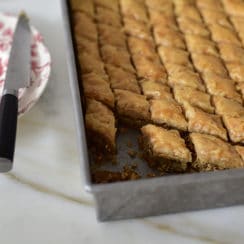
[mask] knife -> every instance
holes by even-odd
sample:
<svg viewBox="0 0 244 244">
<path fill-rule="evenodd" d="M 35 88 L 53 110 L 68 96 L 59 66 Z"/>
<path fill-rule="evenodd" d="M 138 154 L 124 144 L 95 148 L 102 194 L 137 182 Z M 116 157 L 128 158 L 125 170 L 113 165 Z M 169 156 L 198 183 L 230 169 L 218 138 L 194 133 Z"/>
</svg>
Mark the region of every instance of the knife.
<svg viewBox="0 0 244 244">
<path fill-rule="evenodd" d="M 10 53 L 4 86 L 2 97 L 0 105 L 0 172 L 7 172 L 11 170 L 13 166 L 13 162 L 15 147 L 16 131 L 17 127 L 18 105 L 18 90 L 28 86 L 30 82 L 31 62 L 31 33 L 28 18 L 24 12 L 19 14 L 19 15 L 13 39 L 12 47 Z"/>
</svg>

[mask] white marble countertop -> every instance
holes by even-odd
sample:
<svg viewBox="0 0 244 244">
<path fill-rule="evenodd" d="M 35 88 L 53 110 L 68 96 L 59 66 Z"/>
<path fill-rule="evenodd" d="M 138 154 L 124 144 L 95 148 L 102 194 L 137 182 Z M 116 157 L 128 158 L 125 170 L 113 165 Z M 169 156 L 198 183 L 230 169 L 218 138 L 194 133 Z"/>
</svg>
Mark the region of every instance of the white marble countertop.
<svg viewBox="0 0 244 244">
<path fill-rule="evenodd" d="M 71 96 L 69 88 L 65 56 L 63 28 L 60 21 L 61 16 L 59 0 L 0 0 L 0 11 L 17 11 L 21 9 L 26 9 L 37 28 L 43 33 L 53 58 L 53 69 L 49 85 L 40 100 L 30 112 L 19 120 L 14 171 L 10 173 L 0 175 L 0 244 L 34 244 L 99 243 L 141 243 L 234 243 L 244 243 L 243 227 L 244 223 L 244 206 L 171 215 L 134 220 L 129 220 L 106 223 L 98 223 L 96 219 L 94 204 L 91 196 L 85 192 L 82 183 L 77 148 Z"/>
</svg>

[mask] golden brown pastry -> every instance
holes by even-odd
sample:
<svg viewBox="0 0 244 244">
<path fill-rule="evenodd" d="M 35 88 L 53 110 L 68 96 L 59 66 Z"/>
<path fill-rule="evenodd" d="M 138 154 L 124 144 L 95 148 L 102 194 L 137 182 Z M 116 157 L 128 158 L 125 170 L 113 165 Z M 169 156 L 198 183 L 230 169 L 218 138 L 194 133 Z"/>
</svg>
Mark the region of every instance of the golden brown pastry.
<svg viewBox="0 0 244 244">
<path fill-rule="evenodd" d="M 126 42 L 124 34 L 121 30 L 116 27 L 115 27 L 108 25 L 103 24 L 99 24 L 97 25 L 98 29 L 99 39 L 101 46 L 108 45 L 119 47 L 126 49 Z"/>
<path fill-rule="evenodd" d="M 237 63 L 243 65 L 244 65 L 244 49 L 241 47 L 231 44 L 224 43 L 220 43 L 218 46 L 220 51 L 221 56 L 226 63 Z"/>
<path fill-rule="evenodd" d="M 105 67 L 110 80 L 111 88 L 114 89 L 118 89 L 127 90 L 140 94 L 140 88 L 137 82 L 137 80 L 135 74 L 132 73 L 124 70 L 122 69 L 109 64 L 106 64 Z"/>
<path fill-rule="evenodd" d="M 200 14 L 197 8 L 195 7 L 197 6 L 191 5 L 183 5 L 181 9 L 177 11 L 177 7 L 176 10 L 176 15 L 181 17 L 182 18 L 188 18 L 192 20 L 192 21 L 196 21 L 197 22 L 202 23 L 201 15 Z"/>
<path fill-rule="evenodd" d="M 156 52 L 155 53 L 155 48 L 153 43 L 152 41 L 144 40 L 139 38 L 133 37 L 128 37 L 128 44 L 130 51 L 133 55 L 141 55 L 155 61 L 159 61 L 159 58 Z"/>
<path fill-rule="evenodd" d="M 243 162 L 233 146 L 226 142 L 214 136 L 204 134 L 196 133 L 191 133 L 190 138 L 194 146 L 196 154 L 196 159 L 193 163 L 193 167 L 199 171 L 208 171 L 222 169 L 227 169 L 243 167 Z"/>
<path fill-rule="evenodd" d="M 228 64 L 228 63 L 226 64 L 230 77 L 235 81 L 240 82 L 244 82 L 244 65 L 240 64 L 235 64 L 237 63 L 233 64 Z"/>
<path fill-rule="evenodd" d="M 232 142 L 238 143 L 239 142 L 244 143 L 244 116 L 235 117 L 227 115 L 225 115 L 224 117 L 223 115 L 223 120 L 226 127 L 228 131 L 229 136 Z"/>
<path fill-rule="evenodd" d="M 181 69 L 177 71 L 171 72 L 168 78 L 168 81 L 169 85 L 173 87 L 177 85 L 188 87 L 190 87 L 203 91 L 205 91 L 205 88 L 198 73 L 197 73 L 186 67 L 185 69 Z"/>
<path fill-rule="evenodd" d="M 76 40 L 76 42 L 78 53 L 82 53 L 84 52 L 88 53 L 93 56 L 97 59 L 99 60 L 100 58 L 100 56 L 97 42 L 92 41 L 82 36 L 77 36 L 75 42 Z"/>
<path fill-rule="evenodd" d="M 125 16 L 133 18 L 136 20 L 140 21 L 147 22 L 147 15 L 145 5 L 139 1 L 129 0 L 120 0 L 120 3 L 122 14 Z"/>
<path fill-rule="evenodd" d="M 213 55 L 217 57 L 219 56 L 219 54 L 213 41 L 207 39 L 201 36 L 197 35 L 190 34 L 186 34 L 185 37 L 188 49 L 191 53 L 196 53 Z"/>
<path fill-rule="evenodd" d="M 93 18 L 88 17 L 85 13 L 80 12 L 76 12 L 73 14 L 74 20 L 73 19 L 74 25 L 74 34 L 76 38 L 80 36 L 82 36 L 89 39 L 90 40 L 97 41 L 97 29 L 95 24 L 92 19 Z"/>
<path fill-rule="evenodd" d="M 182 106 L 184 106 L 186 118 L 188 119 L 188 130 L 191 132 L 195 132 L 207 134 L 216 136 L 225 140 L 227 140 L 227 135 L 226 131 L 223 126 L 220 116 L 204 112 L 203 110 L 197 108 L 192 106 L 186 103 Z"/>
<path fill-rule="evenodd" d="M 167 27 L 176 30 L 178 30 L 178 27 L 175 16 L 173 14 L 167 13 L 163 13 L 157 10 L 153 9 L 149 9 L 149 16 L 150 16 L 149 20 L 151 25 L 155 27 L 158 26 L 163 27 Z"/>
<path fill-rule="evenodd" d="M 222 5 L 221 1 L 217 0 L 196 0 L 196 2 L 197 6 L 201 9 L 209 9 L 217 11 L 222 11 L 224 10 Z"/>
<path fill-rule="evenodd" d="M 153 9 L 164 14 L 165 15 L 174 15 L 173 7 L 173 3 L 171 1 L 167 0 L 145 0 L 145 3 L 146 5 L 149 9 L 150 12 L 150 9 Z"/>
<path fill-rule="evenodd" d="M 156 44 L 159 45 L 172 47 L 184 49 L 186 48 L 185 45 L 184 41 L 183 36 L 180 32 L 173 29 L 166 27 L 162 27 L 160 24 L 159 26 L 156 26 L 153 28 L 153 32 Z"/>
<path fill-rule="evenodd" d="M 94 0 L 96 6 L 99 6 L 110 9 L 111 10 L 117 12 L 119 12 L 119 0 Z M 88 0 L 90 1 L 92 0 Z"/>
<path fill-rule="evenodd" d="M 214 108 L 211 104 L 210 99 L 210 95 L 206 93 L 195 89 L 191 87 L 183 86 L 173 86 L 174 96 L 176 100 L 176 101 L 183 105 L 186 103 L 188 103 L 203 110 L 207 112 L 212 113 L 214 112 Z"/>
<path fill-rule="evenodd" d="M 76 0 L 70 0 L 71 10 L 74 11 L 78 11 L 83 12 L 93 17 L 94 15 L 94 6 L 92 1 L 88 0 L 82 0 L 84 1 Z"/>
<path fill-rule="evenodd" d="M 115 107 L 114 106 L 114 96 L 111 90 L 109 82 L 100 76 L 94 73 L 88 73 L 90 74 L 86 74 L 82 75 L 82 84 L 84 92 L 85 97 L 88 98 L 94 99 L 103 103 L 111 108 Z"/>
<path fill-rule="evenodd" d="M 170 88 L 167 86 L 162 84 L 162 83 L 146 79 L 147 80 L 141 80 L 140 82 L 143 94 L 148 98 L 146 99 L 171 99 L 173 98 L 171 92 L 170 93 Z"/>
<path fill-rule="evenodd" d="M 144 57 L 140 55 L 133 55 L 132 59 L 137 71 L 137 74 L 139 78 L 143 78 L 148 79 L 153 81 L 157 81 L 162 83 L 165 84 L 167 83 L 167 74 L 164 68 L 159 62 L 155 62 Z"/>
<path fill-rule="evenodd" d="M 186 51 L 177 48 L 171 47 L 161 46 L 157 48 L 161 59 L 163 63 L 172 63 L 181 65 L 190 66 L 189 53 Z"/>
<path fill-rule="evenodd" d="M 116 109 L 120 119 L 124 120 L 130 124 L 134 126 L 140 125 L 144 124 L 149 121 L 150 117 L 149 110 L 149 104 L 147 100 L 146 101 L 146 96 L 140 95 L 129 91 L 117 89 L 114 90 L 116 102 Z"/>
<path fill-rule="evenodd" d="M 180 105 L 173 99 L 169 100 L 170 99 L 162 99 L 158 100 L 154 99 L 150 100 L 150 104 L 151 120 L 155 123 L 166 127 L 167 128 L 176 128 L 180 130 L 186 131 L 187 129 L 187 123 L 184 117 L 182 109 Z"/>
<path fill-rule="evenodd" d="M 192 161 L 191 153 L 186 146 L 184 139 L 183 140 L 177 130 L 167 130 L 163 128 L 150 124 L 149 124 L 142 127 L 141 130 L 142 134 L 142 138 L 141 143 L 146 155 L 145 155 L 148 160 L 149 166 L 155 167 L 167 172 L 181 172 L 186 170 L 187 163 Z"/>
<path fill-rule="evenodd" d="M 117 27 L 121 27 L 121 22 L 119 13 L 117 13 L 109 9 L 102 7 L 97 7 L 96 10 L 96 18 L 99 23 L 110 25 Z"/>
<path fill-rule="evenodd" d="M 238 46 L 241 46 L 241 42 L 239 41 L 238 37 L 235 32 L 231 29 L 221 26 L 217 24 L 214 24 L 209 26 L 211 33 L 212 38 L 215 42 L 220 43 L 231 43 Z"/>
<path fill-rule="evenodd" d="M 105 45 L 101 47 L 101 52 L 103 59 L 106 64 L 110 64 L 125 69 L 125 70 L 133 73 L 135 71 L 132 65 L 130 60 L 130 56 L 127 50 L 122 49 L 109 45 Z"/>
<path fill-rule="evenodd" d="M 193 53 L 191 56 L 194 64 L 197 70 L 201 73 L 207 74 L 208 73 L 214 73 L 219 75 L 223 77 L 228 77 L 226 68 L 224 66 L 221 59 L 212 55 L 207 55 L 203 54 Z"/>
<path fill-rule="evenodd" d="M 140 22 L 130 18 L 124 17 L 124 30 L 127 35 L 129 35 L 144 39 L 151 41 L 152 39 L 152 38 L 149 27 L 148 26 L 146 23 Z"/>
<path fill-rule="evenodd" d="M 221 96 L 213 96 L 213 103 L 215 107 L 215 110 L 216 114 L 223 115 L 238 116 L 236 117 L 244 115 L 244 107 L 239 103 L 233 100 L 225 98 Z"/>
<path fill-rule="evenodd" d="M 232 26 L 228 19 L 228 18 L 225 12 L 221 11 L 217 11 L 212 9 L 202 9 L 201 12 L 205 21 L 207 25 L 219 25 L 228 28 L 232 29 Z"/>
<path fill-rule="evenodd" d="M 235 149 L 237 152 L 241 157 L 242 161 L 244 161 L 244 146 L 235 146 Z"/>
<path fill-rule="evenodd" d="M 208 73 L 210 74 L 205 74 L 203 77 L 204 80 L 208 90 L 211 95 L 217 95 L 232 99 L 238 101 L 236 102 L 241 102 L 241 98 L 237 91 L 236 91 L 234 83 L 231 79 L 223 78 L 219 76 L 212 73 L 213 74 Z"/>
<path fill-rule="evenodd" d="M 115 134 L 116 136 L 115 118 L 111 110 L 101 103 L 93 99 L 87 99 L 86 104 L 85 124 L 87 133 L 87 137 L 90 141 L 93 146 L 95 142 L 96 146 L 109 153 L 115 153 L 116 149 Z"/>
<path fill-rule="evenodd" d="M 95 73 L 104 77 L 106 74 L 104 68 L 104 64 L 103 62 L 92 55 L 85 52 L 78 54 L 79 63 L 81 67 L 82 72 L 83 74 L 90 73 Z"/>
<path fill-rule="evenodd" d="M 223 0 L 224 5 L 225 9 L 228 13 L 229 14 L 235 16 L 239 16 L 244 17 L 244 2 L 241 0 Z"/>
<path fill-rule="evenodd" d="M 178 17 L 178 22 L 181 30 L 186 34 L 192 34 L 199 35 L 205 37 L 209 37 L 210 35 L 210 34 L 207 28 L 201 23 L 194 21 L 190 20 L 192 19 L 186 18 Z"/>
</svg>

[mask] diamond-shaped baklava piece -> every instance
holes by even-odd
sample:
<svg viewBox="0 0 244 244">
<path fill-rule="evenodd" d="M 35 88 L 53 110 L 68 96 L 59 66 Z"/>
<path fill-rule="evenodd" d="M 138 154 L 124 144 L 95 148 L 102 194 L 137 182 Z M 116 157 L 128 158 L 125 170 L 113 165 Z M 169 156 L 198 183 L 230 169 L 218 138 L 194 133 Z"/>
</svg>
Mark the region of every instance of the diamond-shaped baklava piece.
<svg viewBox="0 0 244 244">
<path fill-rule="evenodd" d="M 88 134 L 87 138 L 93 142 L 97 146 L 103 150 L 108 152 L 113 154 L 116 150 L 115 134 L 116 136 L 115 118 L 113 112 L 100 102 L 97 101 L 92 99 L 87 99 L 86 102 L 86 111 L 85 118 L 87 134 Z"/>
<path fill-rule="evenodd" d="M 86 74 L 82 75 L 82 83 L 85 97 L 97 100 L 107 105 L 112 108 L 114 107 L 114 96 L 111 90 L 110 85 L 107 80 L 106 80 L 100 76 L 94 73 L 88 73 L 90 74 Z"/>
<path fill-rule="evenodd" d="M 196 160 L 192 163 L 193 167 L 199 171 L 206 171 L 236 168 L 243 167 L 243 163 L 240 157 L 233 146 L 226 142 L 214 136 L 204 134 L 196 133 L 191 133 L 190 138 L 193 144 L 195 150 L 196 156 Z"/>
<path fill-rule="evenodd" d="M 144 40 L 139 38 L 133 37 L 128 37 L 128 44 L 130 51 L 133 55 L 141 55 L 150 59 L 158 61 L 158 57 L 155 51 L 155 49 L 154 45 L 152 41 Z"/>
<path fill-rule="evenodd" d="M 95 57 L 95 58 L 99 60 L 100 58 L 100 56 L 97 42 L 91 41 L 86 38 L 81 36 L 77 36 L 76 39 L 76 43 L 78 51 L 78 53 L 82 53 L 85 52 L 90 54 Z"/>
<path fill-rule="evenodd" d="M 211 104 L 210 99 L 210 95 L 206 93 L 195 89 L 191 87 L 183 86 L 174 86 L 173 89 L 174 92 L 174 96 L 177 101 L 178 102 L 183 105 L 186 103 L 188 103 L 203 110 L 207 112 L 213 113 L 214 112 L 214 108 Z"/>
<path fill-rule="evenodd" d="M 139 21 L 147 22 L 147 15 L 145 6 L 142 2 L 138 1 L 130 0 L 121 0 L 120 2 L 122 14 L 125 16 L 133 18 Z"/>
<path fill-rule="evenodd" d="M 176 70 L 173 72 L 171 72 L 168 78 L 168 82 L 170 86 L 174 87 L 175 85 L 179 85 L 183 86 L 190 87 L 203 91 L 205 91 L 205 88 L 198 73 L 195 72 L 188 68 L 184 68 L 186 69 L 179 69 L 178 71 Z"/>
<path fill-rule="evenodd" d="M 227 12 L 231 15 L 235 16 L 239 16 L 244 17 L 244 2 L 241 0 L 223 0 L 224 5 Z"/>
<path fill-rule="evenodd" d="M 146 96 L 137 94 L 129 91 L 117 89 L 114 90 L 116 102 L 116 109 L 120 119 L 130 125 L 135 127 L 140 126 L 144 124 L 150 120 L 149 106 L 149 102 L 146 100 Z"/>
<path fill-rule="evenodd" d="M 164 65 L 166 69 L 168 74 L 170 75 L 180 72 L 192 71 L 193 73 L 194 69 L 193 71 L 193 66 L 188 67 L 181 65 L 169 63 L 164 63 Z"/>
<path fill-rule="evenodd" d="M 188 18 L 183 18 L 179 17 L 178 20 L 179 25 L 181 30 L 186 34 L 193 34 L 206 37 L 209 37 L 210 34 L 208 30 L 203 24 L 192 20 Z"/>
<path fill-rule="evenodd" d="M 187 130 L 187 123 L 183 114 L 183 112 L 181 106 L 173 99 L 159 99 L 161 100 L 152 99 L 151 101 L 150 99 L 150 104 L 151 120 L 155 123 L 166 127 L 167 128 L 176 128 L 180 130 L 185 131 Z"/>
<path fill-rule="evenodd" d="M 233 80 L 221 77 L 212 73 L 213 74 L 208 73 L 203 76 L 203 78 L 207 87 L 207 89 L 211 95 L 218 95 L 235 100 L 239 102 L 241 102 L 241 98 L 239 94 L 236 90 Z"/>
<path fill-rule="evenodd" d="M 161 12 L 157 10 L 151 9 L 149 9 L 150 21 L 150 22 L 152 26 L 169 27 L 175 30 L 179 29 L 178 28 L 176 20 L 174 16 L 175 15 L 166 14 Z"/>
<path fill-rule="evenodd" d="M 101 23 L 114 26 L 117 27 L 121 27 L 121 22 L 119 13 L 117 13 L 109 9 L 102 7 L 97 7 L 96 10 L 97 11 L 96 18 L 99 23 Z"/>
<path fill-rule="evenodd" d="M 213 101 L 215 108 L 216 115 L 217 114 L 222 115 L 239 116 L 244 115 L 244 107 L 239 103 L 231 99 L 228 99 L 221 96 L 213 96 Z"/>
<path fill-rule="evenodd" d="M 234 16 L 230 18 L 232 19 L 231 20 L 233 24 L 235 27 L 236 31 L 237 31 L 239 36 L 241 40 L 243 45 L 244 45 L 244 16 L 242 17 Z"/>
<path fill-rule="evenodd" d="M 188 120 L 188 130 L 191 132 L 196 132 L 213 135 L 221 138 L 225 140 L 227 140 L 227 135 L 226 131 L 223 126 L 221 119 L 222 118 L 218 115 L 207 113 L 202 110 L 192 106 L 189 104 L 184 104 L 185 114 Z"/>
<path fill-rule="evenodd" d="M 93 21 L 92 18 L 88 17 L 85 13 L 80 12 L 76 12 L 73 14 L 74 20 L 74 33 L 75 37 L 80 36 L 82 36 L 95 41 L 97 40 L 97 30 L 96 25 Z"/>
<path fill-rule="evenodd" d="M 171 99 L 173 98 L 171 92 L 170 93 L 170 88 L 167 86 L 162 84 L 162 83 L 149 80 L 141 80 L 140 82 L 142 89 L 143 94 L 149 99 Z"/>
<path fill-rule="evenodd" d="M 177 130 L 169 130 L 150 124 L 141 127 L 142 136 L 141 139 L 141 145 L 143 149 L 145 154 L 145 158 L 147 159 L 149 166 L 158 168 L 163 171 L 170 172 L 181 172 L 185 171 L 187 167 L 187 163 L 192 161 L 191 153 L 186 146 L 184 139 L 183 140 Z"/>
<path fill-rule="evenodd" d="M 110 79 L 111 88 L 113 89 L 117 89 L 128 90 L 139 94 L 140 92 L 140 88 L 137 82 L 137 80 L 135 74 L 132 73 L 124 70 L 120 68 L 116 67 L 112 65 L 107 64 L 105 65 L 107 72 L 107 73 Z"/>
<path fill-rule="evenodd" d="M 137 75 L 141 78 L 150 79 L 148 80 L 157 81 L 166 84 L 167 82 L 167 75 L 166 71 L 162 65 L 158 62 L 153 61 L 146 58 L 140 55 L 133 55 L 133 61 L 137 71 Z"/>
<path fill-rule="evenodd" d="M 207 55 L 203 54 L 193 53 L 191 56 L 193 60 L 195 66 L 198 71 L 202 73 L 215 73 L 223 77 L 227 77 L 227 71 L 223 64 L 221 59 L 212 55 Z"/>
<path fill-rule="evenodd" d="M 176 15 L 181 17 L 182 18 L 188 18 L 192 20 L 192 21 L 196 21 L 197 22 L 202 23 L 201 15 L 200 14 L 197 8 L 195 7 L 197 6 L 191 5 L 186 5 L 182 7 L 179 11 L 180 12 L 176 11 Z"/>
<path fill-rule="evenodd" d="M 236 63 L 244 65 L 244 50 L 243 48 L 232 44 L 221 43 L 218 45 L 220 52 L 221 56 L 226 63 Z"/>
<path fill-rule="evenodd" d="M 233 64 L 226 64 L 227 68 L 229 72 L 230 77 L 235 81 L 240 82 L 244 82 L 244 65 L 240 64 L 235 64 L 231 63 Z"/>
<path fill-rule="evenodd" d="M 92 72 L 102 76 L 106 76 L 106 74 L 104 68 L 104 64 L 103 62 L 92 55 L 84 52 L 85 53 L 79 53 L 78 57 L 80 66 L 83 74 L 89 73 L 93 73 Z"/>
<path fill-rule="evenodd" d="M 104 24 L 98 24 L 97 27 L 98 25 L 99 40 L 102 46 L 106 45 L 110 45 L 123 48 L 126 49 L 126 42 L 125 37 L 123 31 L 122 31 L 116 27 L 111 26 Z"/>
<path fill-rule="evenodd" d="M 70 2 L 72 12 L 73 11 L 78 11 L 83 12 L 91 16 L 95 15 L 94 14 L 94 6 L 92 1 L 88 0 L 82 0 L 84 1 L 76 0 L 71 0 Z"/>
<path fill-rule="evenodd" d="M 244 116 L 236 117 L 231 116 L 227 115 L 225 115 L 224 117 L 223 115 L 223 120 L 226 127 L 228 131 L 229 136 L 232 142 L 238 143 L 239 142 L 244 143 Z"/>
<path fill-rule="evenodd" d="M 180 32 L 167 27 L 162 27 L 160 24 L 159 26 L 155 26 L 153 29 L 153 31 L 155 39 L 157 45 L 167 46 L 179 48 L 185 49 L 185 45 L 183 37 L 181 33 Z"/>
<path fill-rule="evenodd" d="M 190 65 L 189 54 L 188 52 L 177 48 L 164 46 L 160 46 L 158 49 L 158 50 L 160 57 L 161 58 L 163 63 L 171 63 L 188 66 Z"/>
<path fill-rule="evenodd" d="M 224 10 L 222 5 L 221 1 L 211 0 L 196 0 L 197 6 L 201 9 L 210 9 L 218 11 L 222 11 Z"/>
<path fill-rule="evenodd" d="M 219 55 L 215 45 L 212 41 L 205 38 L 201 36 L 189 34 L 186 34 L 185 37 L 188 48 L 191 53 L 195 53 L 208 54 L 213 55 L 218 57 Z"/>
<path fill-rule="evenodd" d="M 149 9 L 150 10 L 152 9 L 157 11 L 163 14 L 164 15 L 174 15 L 173 7 L 173 3 L 171 1 L 165 0 L 146 0 L 145 2 L 147 6 Z"/>
<path fill-rule="evenodd" d="M 241 44 L 238 38 L 238 37 L 235 32 L 231 29 L 215 24 L 216 25 L 210 25 L 209 27 L 212 35 L 211 35 L 213 40 L 218 43 L 231 43 L 236 45 L 241 46 Z"/>
<path fill-rule="evenodd" d="M 120 67 L 130 72 L 135 72 L 130 60 L 130 56 L 127 50 L 121 49 L 110 45 L 106 45 L 101 48 L 101 52 L 103 59 L 105 63 L 110 64 L 115 66 Z"/>
<path fill-rule="evenodd" d="M 101 6 L 102 7 L 107 8 L 116 12 L 119 12 L 119 0 L 94 0 L 94 1 L 97 6 Z"/>
<path fill-rule="evenodd" d="M 202 9 L 201 12 L 205 21 L 207 24 L 208 25 L 220 25 L 224 27 L 230 28 L 231 29 L 232 27 L 225 12 L 221 11 L 212 10 L 208 9 Z"/>
<path fill-rule="evenodd" d="M 244 146 L 238 146 L 240 145 L 236 146 L 235 145 L 235 149 L 240 156 L 243 162 L 244 160 Z"/>
<path fill-rule="evenodd" d="M 139 22 L 133 19 L 124 17 L 124 30 L 127 35 L 129 35 L 134 36 L 139 38 L 148 40 L 152 40 L 152 39 L 151 35 L 150 30 L 147 24 L 142 22 Z"/>
</svg>

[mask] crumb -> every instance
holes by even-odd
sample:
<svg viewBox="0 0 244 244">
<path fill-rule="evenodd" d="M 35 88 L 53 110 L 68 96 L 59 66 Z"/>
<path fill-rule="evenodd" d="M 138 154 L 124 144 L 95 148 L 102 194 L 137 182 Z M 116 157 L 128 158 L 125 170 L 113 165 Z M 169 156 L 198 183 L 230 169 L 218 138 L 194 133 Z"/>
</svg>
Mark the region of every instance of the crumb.
<svg viewBox="0 0 244 244">
<path fill-rule="evenodd" d="M 127 165 L 123 167 L 123 170 L 121 174 L 123 180 L 135 180 L 141 178 L 141 176 L 130 167 Z"/>
<path fill-rule="evenodd" d="M 137 152 L 133 150 L 128 150 L 128 154 L 131 158 L 135 158 L 137 154 Z"/>
<path fill-rule="evenodd" d="M 110 171 L 100 170 L 101 171 L 96 171 L 92 173 L 92 181 L 95 183 L 108 183 L 118 181 L 119 181 L 123 178 L 120 176 L 122 176 L 120 172 L 114 172 Z"/>
</svg>

